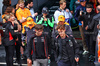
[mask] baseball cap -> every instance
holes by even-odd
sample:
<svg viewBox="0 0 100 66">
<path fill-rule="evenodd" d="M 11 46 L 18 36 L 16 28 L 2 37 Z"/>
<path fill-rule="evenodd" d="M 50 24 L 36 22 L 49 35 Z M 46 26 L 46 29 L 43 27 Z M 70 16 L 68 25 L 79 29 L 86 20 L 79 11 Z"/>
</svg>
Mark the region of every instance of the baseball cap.
<svg viewBox="0 0 100 66">
<path fill-rule="evenodd" d="M 58 18 L 58 21 L 65 21 L 65 17 L 62 15 L 61 14 Z"/>
</svg>

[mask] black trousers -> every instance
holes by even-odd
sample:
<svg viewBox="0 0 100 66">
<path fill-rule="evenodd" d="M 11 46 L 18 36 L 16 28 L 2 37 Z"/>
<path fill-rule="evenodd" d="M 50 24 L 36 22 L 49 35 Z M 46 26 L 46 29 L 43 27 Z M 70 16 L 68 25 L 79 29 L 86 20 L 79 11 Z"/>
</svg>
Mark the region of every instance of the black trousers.
<svg viewBox="0 0 100 66">
<path fill-rule="evenodd" d="M 16 45 L 15 48 L 17 61 L 20 62 L 20 42 L 18 41 L 16 41 Z"/>
<path fill-rule="evenodd" d="M 16 51 L 16 56 L 18 63 L 20 63 L 20 59 L 21 61 L 20 56 L 20 52 L 21 40 L 21 35 L 19 33 L 18 37 L 18 41 L 16 41 L 15 49 Z"/>
<path fill-rule="evenodd" d="M 13 45 L 9 46 L 5 46 L 6 56 L 6 60 L 7 66 L 13 66 L 13 62 L 14 50 L 15 46 Z"/>
<path fill-rule="evenodd" d="M 95 54 L 94 50 L 95 52 L 95 42 L 93 40 L 93 35 L 91 34 L 85 34 L 85 39 L 88 49 L 88 50 L 90 53 L 90 55 L 94 55 Z"/>
</svg>

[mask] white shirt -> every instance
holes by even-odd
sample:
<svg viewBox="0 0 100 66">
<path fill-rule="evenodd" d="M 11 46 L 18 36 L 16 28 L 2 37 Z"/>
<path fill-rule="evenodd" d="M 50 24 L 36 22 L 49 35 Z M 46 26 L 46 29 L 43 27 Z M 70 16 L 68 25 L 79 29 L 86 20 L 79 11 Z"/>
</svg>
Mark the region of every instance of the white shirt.
<svg viewBox="0 0 100 66">
<path fill-rule="evenodd" d="M 65 17 L 65 19 L 69 19 L 73 17 L 71 13 L 70 12 L 66 12 L 66 10 L 61 10 L 63 11 L 56 10 L 54 14 L 55 22 L 56 23 L 58 23 L 58 18 L 60 15 L 64 15 Z"/>
</svg>

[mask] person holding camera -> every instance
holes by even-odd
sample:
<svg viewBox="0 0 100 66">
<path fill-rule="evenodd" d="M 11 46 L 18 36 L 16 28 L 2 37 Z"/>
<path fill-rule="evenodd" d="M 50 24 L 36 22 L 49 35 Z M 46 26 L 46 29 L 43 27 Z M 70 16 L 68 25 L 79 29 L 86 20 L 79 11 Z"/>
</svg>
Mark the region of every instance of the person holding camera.
<svg viewBox="0 0 100 66">
<path fill-rule="evenodd" d="M 79 21 L 79 29 L 81 34 L 83 46 L 83 51 L 84 49 L 83 55 L 86 54 L 88 49 L 87 49 L 84 36 L 83 29 L 83 27 L 81 26 L 83 26 L 81 21 L 78 20 L 78 18 L 80 15 L 80 10 L 82 13 L 83 14 L 87 13 L 86 12 L 86 6 L 85 8 L 86 4 L 86 0 L 80 0 L 80 4 L 76 9 L 76 11 L 74 17 L 75 18 L 78 23 Z"/>
<path fill-rule="evenodd" d="M 91 29 L 85 30 L 85 27 L 90 24 L 91 24 L 92 20 L 96 13 L 93 11 L 93 8 L 91 4 L 87 4 L 86 7 L 86 14 L 84 15 L 83 16 L 81 10 L 80 12 L 79 21 L 83 21 L 82 25 L 83 23 L 83 28 L 86 42 L 87 48 L 88 46 L 88 51 L 90 52 L 90 56 L 91 58 L 94 54 L 93 51 L 94 51 L 93 47 L 94 49 L 94 44 L 96 43 L 93 43 L 93 36 L 94 32 L 93 34 L 93 28 Z M 91 60 L 90 59 L 90 61 L 91 61 Z"/>
</svg>

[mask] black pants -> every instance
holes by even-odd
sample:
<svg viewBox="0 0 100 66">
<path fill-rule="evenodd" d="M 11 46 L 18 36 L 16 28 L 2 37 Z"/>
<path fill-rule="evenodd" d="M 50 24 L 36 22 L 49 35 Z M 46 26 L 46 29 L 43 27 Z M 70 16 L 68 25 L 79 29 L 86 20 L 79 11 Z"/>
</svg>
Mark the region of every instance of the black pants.
<svg viewBox="0 0 100 66">
<path fill-rule="evenodd" d="M 6 56 L 6 60 L 7 66 L 13 66 L 13 62 L 14 50 L 15 46 L 13 45 L 9 46 L 5 46 Z"/>
<path fill-rule="evenodd" d="M 18 41 L 16 41 L 16 45 L 15 48 L 16 52 L 16 56 L 18 63 L 20 63 L 20 59 L 21 61 L 20 56 L 20 52 L 21 40 L 21 35 L 19 33 L 18 37 Z"/>
<path fill-rule="evenodd" d="M 90 55 L 94 55 L 95 53 L 94 54 L 95 48 L 95 44 L 93 40 L 93 35 L 91 34 L 85 34 L 85 39 L 88 49 L 88 50 L 90 53 Z"/>
<path fill-rule="evenodd" d="M 16 55 L 17 61 L 20 62 L 20 45 L 19 41 L 16 41 L 16 47 L 15 45 Z"/>
</svg>

